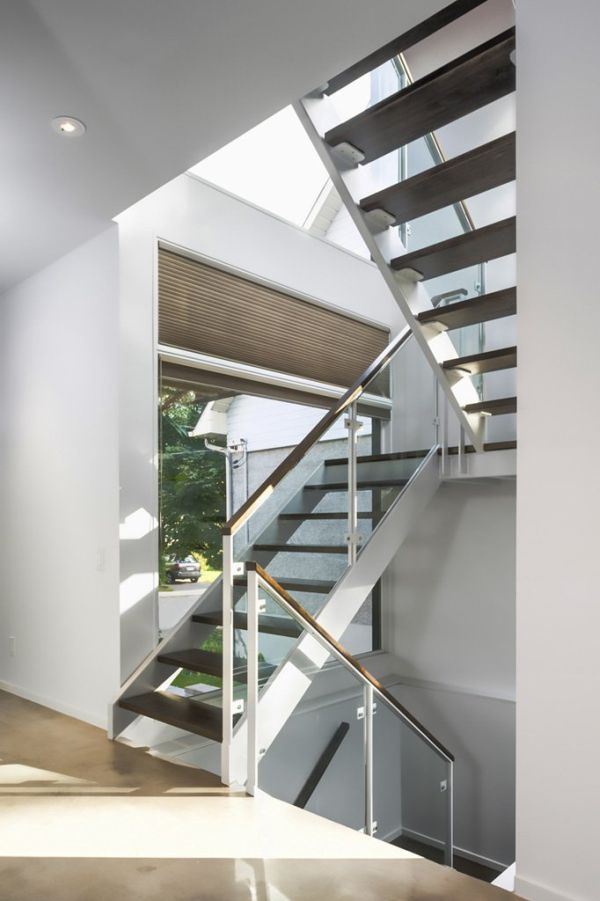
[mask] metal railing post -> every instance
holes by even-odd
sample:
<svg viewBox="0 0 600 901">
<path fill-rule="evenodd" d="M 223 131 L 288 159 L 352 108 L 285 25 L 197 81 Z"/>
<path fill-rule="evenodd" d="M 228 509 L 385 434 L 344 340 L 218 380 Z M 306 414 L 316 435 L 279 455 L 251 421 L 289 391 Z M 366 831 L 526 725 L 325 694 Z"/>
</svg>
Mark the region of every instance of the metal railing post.
<svg viewBox="0 0 600 901">
<path fill-rule="evenodd" d="M 372 836 L 374 823 L 373 798 L 373 688 L 370 684 L 363 687 L 364 719 L 364 758 L 365 780 L 365 834 Z"/>
<path fill-rule="evenodd" d="M 459 431 L 458 454 L 458 468 L 460 474 L 467 474 L 467 463 L 465 445 L 465 432 L 463 427 L 461 424 Z"/>
<path fill-rule="evenodd" d="M 258 787 L 258 764 L 259 760 L 258 745 L 258 703 L 259 687 L 258 656 L 259 652 L 258 641 L 259 583 L 258 572 L 254 569 L 248 569 L 247 574 L 247 704 L 247 773 L 246 790 L 248 794 L 255 795 Z"/>
<path fill-rule="evenodd" d="M 233 607 L 233 535 L 227 533 L 223 538 L 222 616 L 223 669 L 222 674 L 222 718 L 221 781 L 226 785 L 230 785 L 233 780 L 232 765 L 233 717 L 233 660 L 234 656 Z"/>
<path fill-rule="evenodd" d="M 357 469 L 357 440 L 358 432 L 362 426 L 357 417 L 357 405 L 355 401 L 349 408 L 349 414 L 345 421 L 345 425 L 348 430 L 348 530 L 347 538 L 348 546 L 348 564 L 352 566 L 356 561 L 360 537 L 358 530 Z"/>
<path fill-rule="evenodd" d="M 441 442 L 442 472 L 444 476 L 449 474 L 449 441 L 448 437 L 449 429 L 449 406 L 447 397 L 444 392 L 441 410 Z"/>
<path fill-rule="evenodd" d="M 447 803 L 446 814 L 446 841 L 444 853 L 444 862 L 448 867 L 453 867 L 453 761 L 449 760 L 447 763 L 447 786 L 446 799 Z"/>
</svg>

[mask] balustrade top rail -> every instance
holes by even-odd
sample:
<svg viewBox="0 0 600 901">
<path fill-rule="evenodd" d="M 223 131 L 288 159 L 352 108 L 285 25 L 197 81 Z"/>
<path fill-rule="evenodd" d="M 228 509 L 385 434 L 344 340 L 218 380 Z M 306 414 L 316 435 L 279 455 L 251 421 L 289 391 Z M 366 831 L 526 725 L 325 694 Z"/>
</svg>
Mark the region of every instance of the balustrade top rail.
<svg viewBox="0 0 600 901">
<path fill-rule="evenodd" d="M 278 597 L 306 630 L 309 634 L 316 633 L 334 656 L 350 669 L 362 683 L 372 686 L 376 694 L 386 702 L 414 732 L 421 736 L 440 756 L 449 762 L 454 762 L 454 756 L 431 733 L 352 655 L 297 601 L 264 569 L 256 562 L 246 562 L 246 571 L 255 571 L 264 585 Z"/>
<path fill-rule="evenodd" d="M 225 524 L 222 530 L 222 535 L 234 535 L 271 494 L 279 482 L 297 465 L 333 424 L 341 413 L 345 410 L 364 393 L 366 389 L 388 365 L 394 355 L 409 339 L 412 333 L 409 326 L 391 341 L 355 382 L 334 404 L 311 431 L 306 436 L 274 470 Z"/>
</svg>

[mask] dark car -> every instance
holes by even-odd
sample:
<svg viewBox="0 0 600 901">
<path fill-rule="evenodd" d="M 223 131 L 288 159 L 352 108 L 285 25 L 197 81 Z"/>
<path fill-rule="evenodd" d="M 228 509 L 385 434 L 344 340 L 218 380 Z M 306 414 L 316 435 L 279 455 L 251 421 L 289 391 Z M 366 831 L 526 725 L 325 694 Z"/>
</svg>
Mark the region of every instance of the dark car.
<svg viewBox="0 0 600 901">
<path fill-rule="evenodd" d="M 167 570 L 166 577 L 168 583 L 172 584 L 178 581 L 190 580 L 193 583 L 197 583 L 201 575 L 201 569 L 199 564 L 193 556 L 189 555 L 184 558 L 176 558 L 167 562 Z"/>
</svg>

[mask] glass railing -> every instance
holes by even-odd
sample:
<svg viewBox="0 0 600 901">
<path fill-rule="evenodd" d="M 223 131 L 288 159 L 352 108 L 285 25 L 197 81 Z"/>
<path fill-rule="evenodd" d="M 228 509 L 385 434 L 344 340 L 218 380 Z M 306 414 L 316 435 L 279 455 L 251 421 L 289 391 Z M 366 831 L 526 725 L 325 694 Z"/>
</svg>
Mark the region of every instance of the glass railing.
<svg viewBox="0 0 600 901">
<path fill-rule="evenodd" d="M 374 677 L 258 564 L 246 564 L 248 600 L 248 711 L 246 716 L 248 773 L 247 791 L 254 795 L 258 789 L 350 827 L 402 846 L 403 836 L 420 824 L 435 848 L 443 848 L 445 863 L 452 865 L 452 823 L 453 755 L 397 700 L 392 692 Z M 268 641 L 259 629 L 265 600 L 279 622 L 295 632 L 296 649 L 277 673 L 287 697 L 296 699 L 294 713 L 279 720 L 273 713 L 261 720 L 261 696 L 271 688 L 261 682 L 261 669 Z"/>
</svg>

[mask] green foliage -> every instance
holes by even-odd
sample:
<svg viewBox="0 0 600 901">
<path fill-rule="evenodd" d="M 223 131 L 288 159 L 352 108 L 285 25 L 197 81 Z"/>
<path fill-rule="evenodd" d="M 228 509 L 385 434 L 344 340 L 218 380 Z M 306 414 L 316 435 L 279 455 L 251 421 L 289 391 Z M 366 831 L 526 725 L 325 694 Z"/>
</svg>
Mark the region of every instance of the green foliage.
<svg viewBox="0 0 600 901">
<path fill-rule="evenodd" d="M 160 515 L 161 581 L 166 569 L 166 560 L 171 557 L 184 557 L 189 554 L 202 555 L 212 569 L 220 570 L 222 557 L 220 528 L 225 518 L 225 455 L 205 449 L 204 438 L 193 438 L 188 434 L 194 427 L 206 404 L 194 391 L 187 391 L 169 386 L 162 386 L 160 402 L 160 446 L 161 450 Z"/>
</svg>

